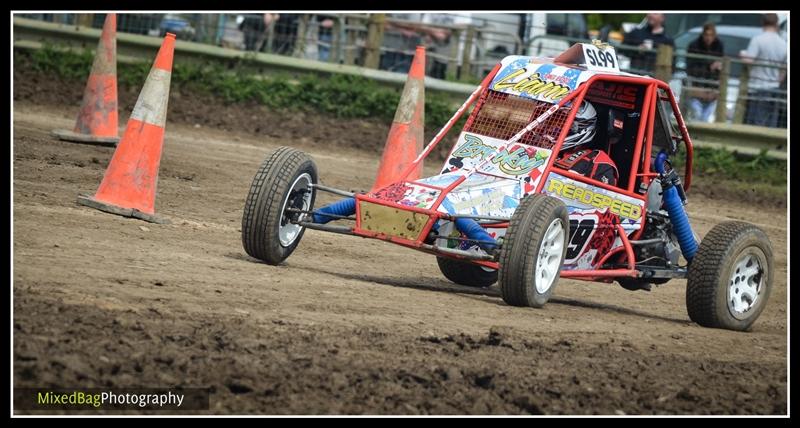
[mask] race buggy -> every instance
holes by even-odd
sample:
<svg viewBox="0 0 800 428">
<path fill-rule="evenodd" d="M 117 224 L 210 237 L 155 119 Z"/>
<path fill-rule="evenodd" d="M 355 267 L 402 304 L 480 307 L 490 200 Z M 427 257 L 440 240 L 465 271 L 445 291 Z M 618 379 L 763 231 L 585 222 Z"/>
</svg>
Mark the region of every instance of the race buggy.
<svg viewBox="0 0 800 428">
<path fill-rule="evenodd" d="M 687 278 L 686 304 L 690 319 L 703 326 L 746 331 L 763 311 L 769 297 L 774 274 L 771 244 L 763 230 L 749 223 L 730 221 L 715 225 L 701 241 L 692 230 L 684 207 L 692 176 L 693 145 L 669 85 L 657 79 L 620 72 L 613 47 L 597 44 L 576 44 L 555 58 L 507 56 L 494 68 L 396 182 L 370 192 L 354 193 L 321 185 L 313 159 L 294 148 L 281 147 L 267 157 L 254 178 L 244 208 L 242 231 L 243 246 L 249 255 L 273 265 L 281 263 L 295 250 L 306 228 L 383 240 L 435 255 L 442 274 L 454 283 L 474 287 L 488 287 L 498 281 L 503 299 L 508 305 L 542 307 L 552 295 L 559 277 L 610 283 L 615 281 L 628 290 L 646 290 L 675 278 Z M 586 147 L 606 153 L 615 162 L 619 178 L 612 184 L 580 174 L 555 162 L 583 102 L 588 100 L 597 112 L 596 132 Z M 420 179 L 408 178 L 471 106 L 466 122 L 439 175 Z M 323 208 L 314 208 L 315 198 L 320 190 L 345 197 Z M 683 160 L 683 178 L 670 159 Z"/>
</svg>

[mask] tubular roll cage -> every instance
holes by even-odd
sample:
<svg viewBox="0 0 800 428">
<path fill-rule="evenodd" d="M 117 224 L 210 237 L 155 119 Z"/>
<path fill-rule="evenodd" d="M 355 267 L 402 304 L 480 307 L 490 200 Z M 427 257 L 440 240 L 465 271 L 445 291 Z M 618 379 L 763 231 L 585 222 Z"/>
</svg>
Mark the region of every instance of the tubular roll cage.
<svg viewBox="0 0 800 428">
<path fill-rule="evenodd" d="M 646 88 L 643 102 L 642 113 L 636 137 L 631 173 L 626 188 L 612 186 L 554 166 L 555 155 L 550 157 L 533 193 L 541 193 L 547 178 L 552 171 L 570 179 L 602 188 L 643 201 L 642 225 L 629 239 L 621 224 L 615 224 L 622 245 L 611 250 L 596 265 L 600 266 L 624 252 L 624 257 L 619 261 L 626 268 L 577 270 L 561 270 L 561 277 L 589 280 L 609 281 L 613 278 L 626 277 L 636 278 L 643 276 L 643 270 L 637 269 L 633 246 L 652 244 L 651 240 L 637 241 L 643 232 L 647 211 L 647 197 L 634 191 L 638 179 L 647 186 L 660 174 L 651 170 L 652 146 L 656 105 L 657 100 L 669 101 L 676 118 L 681 136 L 671 138 L 684 141 L 686 149 L 686 166 L 684 178 L 684 187 L 686 191 L 690 188 L 693 151 L 693 146 L 684 121 L 669 86 L 660 80 L 644 77 L 609 74 L 595 74 L 556 104 L 559 109 L 574 99 L 573 106 L 581 104 L 589 87 L 596 81 L 642 85 Z M 463 215 L 453 215 L 436 210 L 447 195 L 477 169 L 477 166 L 446 187 L 440 187 L 416 183 L 415 185 L 431 188 L 440 192 L 431 209 L 406 206 L 375 198 L 365 194 L 349 192 L 317 184 L 312 185 L 315 189 L 345 196 L 354 197 L 356 201 L 356 215 L 347 219 L 356 221 L 356 226 L 350 227 L 317 224 L 309 221 L 297 221 L 299 225 L 312 229 L 382 240 L 436 255 L 469 262 L 493 269 L 499 269 L 499 263 L 490 256 L 481 256 L 463 251 L 438 247 L 424 242 L 436 222 L 443 220 L 453 221 L 458 218 L 472 218 L 482 225 L 494 228 L 507 228 L 511 218 Z M 359 228 L 362 201 L 396 209 L 426 215 L 428 219 L 417 239 L 412 240 Z M 452 127 L 488 88 L 490 83 L 501 67 L 498 63 L 450 119 L 406 169 L 398 182 L 407 182 L 408 177 L 442 140 Z M 556 143 L 551 149 L 554 154 L 560 151 L 563 141 L 578 110 L 571 108 Z M 668 272 L 661 272 L 662 276 L 681 276 Z M 658 94 L 659 89 L 668 95 L 662 97 Z M 516 137 L 526 133 L 521 131 Z M 642 158 L 642 145 L 645 153 Z"/>
</svg>

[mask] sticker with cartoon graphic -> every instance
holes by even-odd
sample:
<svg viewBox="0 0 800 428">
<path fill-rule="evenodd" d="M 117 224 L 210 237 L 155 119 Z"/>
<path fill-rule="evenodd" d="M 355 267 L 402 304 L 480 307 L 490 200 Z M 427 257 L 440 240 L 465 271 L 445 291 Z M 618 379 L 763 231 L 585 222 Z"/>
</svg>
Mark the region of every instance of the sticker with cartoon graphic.
<svg viewBox="0 0 800 428">
<path fill-rule="evenodd" d="M 429 186 L 441 188 L 446 188 L 462 176 L 461 174 L 455 173 L 443 173 L 442 175 L 434 176 L 413 181 L 417 183 Z"/>
<path fill-rule="evenodd" d="M 475 167 L 492 155 L 491 160 L 481 167 L 478 171 L 483 173 L 506 178 L 521 179 L 529 178 L 528 182 L 537 182 L 546 165 L 551 153 L 548 149 L 517 143 L 507 147 L 507 141 L 466 132 L 462 132 L 454 148 L 445 163 L 442 174 L 446 174 Z"/>
<path fill-rule="evenodd" d="M 429 209 L 433 206 L 441 191 L 433 188 L 419 185 L 412 183 L 395 183 L 373 194 L 374 198 L 406 206 L 420 208 Z"/>
<path fill-rule="evenodd" d="M 440 211 L 452 214 L 464 214 L 486 216 L 510 217 L 518 206 L 521 195 L 519 181 L 490 177 L 496 179 L 491 182 L 476 186 L 470 186 L 467 181 L 446 195 L 440 207 Z"/>
</svg>

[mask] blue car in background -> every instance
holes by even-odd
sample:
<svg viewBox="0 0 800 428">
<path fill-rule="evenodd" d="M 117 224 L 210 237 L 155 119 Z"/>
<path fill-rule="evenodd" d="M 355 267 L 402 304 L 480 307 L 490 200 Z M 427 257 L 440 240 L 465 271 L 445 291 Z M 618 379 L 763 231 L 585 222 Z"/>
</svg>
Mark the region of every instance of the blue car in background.
<svg viewBox="0 0 800 428">
<path fill-rule="evenodd" d="M 190 21 L 183 17 L 177 14 L 166 14 L 159 25 L 159 30 L 160 36 L 164 36 L 169 32 L 177 35 L 179 39 L 192 40 L 196 32 L 195 28 L 192 26 Z"/>
</svg>

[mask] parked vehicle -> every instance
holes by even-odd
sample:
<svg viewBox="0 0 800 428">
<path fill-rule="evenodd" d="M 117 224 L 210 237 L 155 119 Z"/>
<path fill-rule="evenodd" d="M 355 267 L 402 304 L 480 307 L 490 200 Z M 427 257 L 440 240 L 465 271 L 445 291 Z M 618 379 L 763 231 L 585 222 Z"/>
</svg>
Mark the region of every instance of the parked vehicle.
<svg viewBox="0 0 800 428">
<path fill-rule="evenodd" d="M 189 20 L 177 14 L 166 14 L 161 21 L 159 26 L 160 36 L 162 37 L 169 32 L 177 35 L 180 40 L 192 40 L 197 32 Z"/>
</svg>

